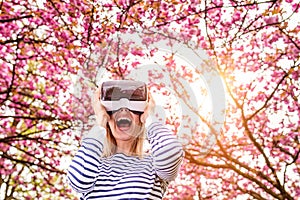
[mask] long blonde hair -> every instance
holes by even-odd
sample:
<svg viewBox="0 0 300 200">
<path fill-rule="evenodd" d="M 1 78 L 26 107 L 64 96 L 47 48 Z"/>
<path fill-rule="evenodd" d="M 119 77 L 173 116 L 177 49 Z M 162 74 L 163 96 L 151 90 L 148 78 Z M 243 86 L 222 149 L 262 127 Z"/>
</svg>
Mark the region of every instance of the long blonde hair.
<svg viewBox="0 0 300 200">
<path fill-rule="evenodd" d="M 145 124 L 142 123 L 140 127 L 142 127 L 141 128 L 130 149 L 130 156 L 136 156 L 140 158 L 142 158 L 144 153 L 144 142 L 146 133 Z M 104 143 L 103 152 L 103 153 L 102 157 L 109 157 L 117 153 L 117 144 L 115 139 L 113 135 L 109 125 L 107 123 L 106 130 L 106 139 Z"/>
</svg>

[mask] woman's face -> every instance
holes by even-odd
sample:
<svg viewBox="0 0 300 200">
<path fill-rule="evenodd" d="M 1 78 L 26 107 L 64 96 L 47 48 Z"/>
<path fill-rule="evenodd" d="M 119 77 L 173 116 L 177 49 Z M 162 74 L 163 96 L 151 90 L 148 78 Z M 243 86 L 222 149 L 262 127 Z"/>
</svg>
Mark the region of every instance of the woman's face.
<svg viewBox="0 0 300 200">
<path fill-rule="evenodd" d="M 121 108 L 121 109 L 111 114 L 109 122 L 108 122 L 112 133 L 116 140 L 124 140 L 122 141 L 130 140 L 137 137 L 140 132 L 141 128 L 140 115 L 132 112 L 126 108 Z"/>
</svg>

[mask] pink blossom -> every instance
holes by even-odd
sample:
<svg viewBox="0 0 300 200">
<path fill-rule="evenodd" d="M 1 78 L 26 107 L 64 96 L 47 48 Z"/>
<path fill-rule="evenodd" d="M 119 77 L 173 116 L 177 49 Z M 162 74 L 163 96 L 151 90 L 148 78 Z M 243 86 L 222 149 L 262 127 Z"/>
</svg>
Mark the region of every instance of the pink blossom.
<svg viewBox="0 0 300 200">
<path fill-rule="evenodd" d="M 142 50 L 142 49 L 135 48 L 130 52 L 135 56 L 144 56 L 144 54 Z"/>
<path fill-rule="evenodd" d="M 279 22 L 278 21 L 278 16 L 271 16 L 273 17 L 265 18 L 265 22 L 268 24 L 271 24 Z"/>
</svg>

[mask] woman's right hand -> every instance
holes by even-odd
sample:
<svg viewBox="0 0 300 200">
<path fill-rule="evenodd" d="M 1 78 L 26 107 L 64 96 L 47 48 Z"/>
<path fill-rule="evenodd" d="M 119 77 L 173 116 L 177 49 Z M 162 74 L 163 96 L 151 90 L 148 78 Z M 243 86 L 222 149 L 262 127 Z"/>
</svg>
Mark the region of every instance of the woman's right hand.
<svg viewBox="0 0 300 200">
<path fill-rule="evenodd" d="M 155 109 L 156 104 L 155 101 L 152 96 L 150 92 L 148 92 L 148 100 L 147 105 L 144 112 L 141 116 L 140 118 L 142 123 L 146 123 L 146 119 L 153 114 L 153 113 Z"/>
<path fill-rule="evenodd" d="M 107 113 L 105 107 L 102 105 L 100 100 L 101 96 L 101 91 L 100 93 L 101 87 L 100 87 L 95 90 L 92 101 L 92 105 L 94 112 L 96 116 L 96 118 L 97 124 L 105 128 L 106 128 L 107 123 L 110 118 L 110 117 Z"/>
</svg>

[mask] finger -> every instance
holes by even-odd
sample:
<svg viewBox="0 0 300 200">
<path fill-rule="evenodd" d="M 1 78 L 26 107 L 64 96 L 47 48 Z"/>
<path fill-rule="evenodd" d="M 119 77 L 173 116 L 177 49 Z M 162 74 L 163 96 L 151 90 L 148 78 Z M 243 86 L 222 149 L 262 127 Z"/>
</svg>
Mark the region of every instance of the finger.
<svg viewBox="0 0 300 200">
<path fill-rule="evenodd" d="M 148 109 L 149 103 L 147 103 L 147 105 L 145 109 L 143 114 L 141 115 L 140 119 L 142 123 L 145 123 L 146 119 L 148 116 Z"/>
<path fill-rule="evenodd" d="M 145 123 L 147 117 L 145 112 L 141 115 L 140 119 L 142 123 Z"/>
<path fill-rule="evenodd" d="M 149 99 L 150 107 L 155 105 L 155 102 L 154 98 L 153 98 L 151 93 L 149 91 Z"/>
<path fill-rule="evenodd" d="M 94 95 L 97 100 L 101 99 L 100 98 L 100 88 L 97 88 L 95 91 Z"/>
<path fill-rule="evenodd" d="M 94 92 L 93 97 L 93 104 L 98 104 L 100 101 L 100 91 L 98 87 Z"/>
<path fill-rule="evenodd" d="M 155 106 L 155 102 L 150 92 L 148 94 L 148 101 L 145 109 L 144 112 L 141 116 L 141 122 L 144 123 L 145 123 L 145 122 L 148 117 L 149 116 L 150 116 L 153 111 Z"/>
<path fill-rule="evenodd" d="M 148 92 L 148 103 L 152 98 L 152 96 L 149 90 Z"/>
</svg>

